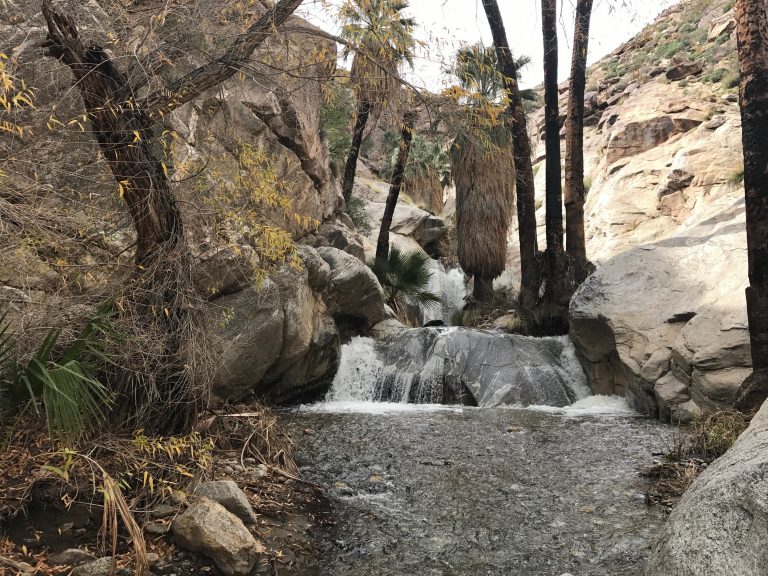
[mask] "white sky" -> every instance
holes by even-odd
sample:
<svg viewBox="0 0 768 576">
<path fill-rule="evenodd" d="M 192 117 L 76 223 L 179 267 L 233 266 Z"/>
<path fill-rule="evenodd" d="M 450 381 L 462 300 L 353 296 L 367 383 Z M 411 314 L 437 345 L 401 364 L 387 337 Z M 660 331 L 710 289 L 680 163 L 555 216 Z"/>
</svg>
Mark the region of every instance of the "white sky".
<svg viewBox="0 0 768 576">
<path fill-rule="evenodd" d="M 491 46 L 492 40 L 480 0 L 411 0 L 407 13 L 417 19 L 417 38 L 427 44 L 425 48 L 419 48 L 413 71 L 406 72 L 406 77 L 418 85 L 435 90 L 450 82 L 441 71 L 452 59 L 459 45 L 481 41 Z M 631 38 L 665 8 L 675 3 L 675 0 L 595 0 L 591 26 L 589 53 L 589 63 L 595 62 Z M 515 55 L 527 54 L 533 61 L 523 72 L 523 87 L 531 87 L 543 82 L 543 53 L 540 8 L 539 0 L 499 0 L 509 42 Z M 559 0 L 559 24 L 560 80 L 565 80 L 569 75 L 571 39 L 573 33 L 575 0 Z M 306 0 L 297 12 L 326 30 L 336 33 L 339 28 L 335 12 L 343 0 Z"/>
</svg>

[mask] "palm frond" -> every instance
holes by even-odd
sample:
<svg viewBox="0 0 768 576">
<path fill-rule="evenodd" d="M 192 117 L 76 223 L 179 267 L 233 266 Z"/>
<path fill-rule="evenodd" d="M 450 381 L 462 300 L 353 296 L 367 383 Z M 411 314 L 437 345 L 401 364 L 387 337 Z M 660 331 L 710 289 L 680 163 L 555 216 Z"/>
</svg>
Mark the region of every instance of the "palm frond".
<svg viewBox="0 0 768 576">
<path fill-rule="evenodd" d="M 442 301 L 441 297 L 427 289 L 432 273 L 429 265 L 430 257 L 425 253 L 416 251 L 405 254 L 393 246 L 386 260 L 373 260 L 368 264 L 379 280 L 384 290 L 389 304 L 396 308 L 401 300 L 406 299 L 428 308 L 439 305 Z"/>
<path fill-rule="evenodd" d="M 42 399 L 50 436 L 74 440 L 92 425 L 104 421 L 106 408 L 111 404 L 111 396 L 108 390 L 94 375 L 99 366 L 110 361 L 100 342 L 112 307 L 106 304 L 87 325 L 80 335 L 54 360 L 54 353 L 61 334 L 61 329 L 53 328 L 47 333 L 31 358 L 25 363 L 18 361 L 14 335 L 4 314 L 0 319 L 0 390 L 5 410 L 11 410 L 29 401 L 37 410 L 37 400 Z"/>
</svg>

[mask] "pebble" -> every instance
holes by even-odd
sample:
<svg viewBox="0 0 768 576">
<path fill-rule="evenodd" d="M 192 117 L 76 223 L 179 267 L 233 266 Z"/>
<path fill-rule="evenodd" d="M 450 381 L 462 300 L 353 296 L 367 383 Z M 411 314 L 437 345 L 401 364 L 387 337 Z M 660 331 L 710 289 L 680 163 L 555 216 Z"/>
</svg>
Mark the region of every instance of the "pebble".
<svg viewBox="0 0 768 576">
<path fill-rule="evenodd" d="M 146 554 L 146 556 L 147 560 L 150 565 L 154 565 L 158 563 L 160 559 L 159 555 L 155 553 L 150 552 Z"/>
<path fill-rule="evenodd" d="M 153 523 L 149 523 L 144 526 L 144 532 L 154 535 L 162 535 L 166 534 L 169 530 L 169 525 L 157 524 Z"/>
</svg>

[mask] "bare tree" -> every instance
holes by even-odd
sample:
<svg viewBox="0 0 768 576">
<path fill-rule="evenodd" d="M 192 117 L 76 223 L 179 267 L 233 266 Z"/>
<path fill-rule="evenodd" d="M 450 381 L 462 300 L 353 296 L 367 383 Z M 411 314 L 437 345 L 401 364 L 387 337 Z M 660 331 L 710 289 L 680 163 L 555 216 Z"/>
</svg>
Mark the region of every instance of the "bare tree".
<svg viewBox="0 0 768 576">
<path fill-rule="evenodd" d="M 132 286 L 136 295 L 134 303 L 161 351 L 154 360 L 154 365 L 145 367 L 145 373 L 131 376 L 139 382 L 129 394 L 126 417 L 132 417 L 149 403 L 155 407 L 146 419 L 155 430 L 166 431 L 188 427 L 192 423 L 203 392 L 190 381 L 195 379 L 183 355 L 190 335 L 186 329 L 193 289 L 189 274 L 189 250 L 184 239 L 182 218 L 165 170 L 153 147 L 155 126 L 163 116 L 229 78 L 242 69 L 253 52 L 293 13 L 303 0 L 282 0 L 233 41 L 223 55 L 183 76 L 163 89 L 140 98 L 126 73 L 120 70 L 101 47 L 84 43 L 72 19 L 54 8 L 50 0 L 43 0 L 42 9 L 48 28 L 47 54 L 70 67 L 82 98 L 91 127 L 130 212 L 137 235 L 136 264 Z"/>
<path fill-rule="evenodd" d="M 768 0 L 738 0 L 736 4 L 738 53 L 740 73 L 740 99 L 744 161 L 744 174 L 747 240 L 749 269 L 749 285 L 746 292 L 753 370 L 752 374 L 745 380 L 738 394 L 737 407 L 745 411 L 758 410 L 768 396 Z"/>
</svg>

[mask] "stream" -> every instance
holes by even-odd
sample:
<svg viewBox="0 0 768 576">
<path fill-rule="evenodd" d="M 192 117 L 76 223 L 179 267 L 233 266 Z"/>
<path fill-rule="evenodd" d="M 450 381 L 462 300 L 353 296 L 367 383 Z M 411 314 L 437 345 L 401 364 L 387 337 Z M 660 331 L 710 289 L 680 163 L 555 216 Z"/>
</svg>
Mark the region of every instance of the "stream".
<svg viewBox="0 0 768 576">
<path fill-rule="evenodd" d="M 330 576 L 601 576 L 640 575 L 652 540 L 667 519 L 664 511 L 646 506 L 644 495 L 648 483 L 638 476 L 637 469 L 672 444 L 673 429 L 635 414 L 621 398 L 589 396 L 567 339 L 528 339 L 513 336 L 493 344 L 526 349 L 523 356 L 502 366 L 493 362 L 496 356 L 457 355 L 449 349 L 454 340 L 475 348 L 493 336 L 463 329 L 416 329 L 396 341 L 377 346 L 367 339 L 356 339 L 343 347 L 341 367 L 325 402 L 283 413 L 282 421 L 299 444 L 299 462 L 303 477 L 327 487 L 335 517 L 321 554 L 322 574 Z M 434 360 L 413 342 L 427 342 L 428 352 L 449 352 L 438 366 L 426 366 L 429 377 L 419 377 L 413 365 Z M 474 406 L 453 405 L 459 380 Z M 463 362 L 469 361 L 476 371 L 466 372 Z M 483 382 L 467 382 L 468 375 Z"/>
</svg>

